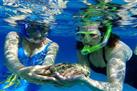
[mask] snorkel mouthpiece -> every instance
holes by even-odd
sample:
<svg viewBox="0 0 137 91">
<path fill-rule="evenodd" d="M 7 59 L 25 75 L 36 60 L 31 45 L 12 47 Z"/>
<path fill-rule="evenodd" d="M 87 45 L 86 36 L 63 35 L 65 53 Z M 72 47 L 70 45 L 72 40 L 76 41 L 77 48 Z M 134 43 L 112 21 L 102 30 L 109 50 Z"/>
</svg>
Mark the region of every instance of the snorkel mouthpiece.
<svg viewBox="0 0 137 91">
<path fill-rule="evenodd" d="M 107 30 L 105 34 L 102 42 L 94 46 L 85 45 L 81 51 L 82 54 L 84 55 L 88 55 L 88 54 L 100 49 L 104 47 L 104 45 L 105 47 L 107 43 L 109 38 L 110 38 L 110 35 L 112 31 L 112 26 L 110 22 L 106 21 L 104 22 L 106 27 L 107 27 Z"/>
</svg>

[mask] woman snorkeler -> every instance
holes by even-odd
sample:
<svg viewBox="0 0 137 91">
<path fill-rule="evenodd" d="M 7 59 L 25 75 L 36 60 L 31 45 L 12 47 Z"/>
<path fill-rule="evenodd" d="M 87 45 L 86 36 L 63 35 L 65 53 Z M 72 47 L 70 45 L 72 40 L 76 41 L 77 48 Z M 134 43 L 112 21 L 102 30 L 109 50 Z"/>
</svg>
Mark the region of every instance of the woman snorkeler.
<svg viewBox="0 0 137 91">
<path fill-rule="evenodd" d="M 48 38 L 47 37 L 49 31 L 50 26 L 47 24 L 34 21 L 28 21 L 30 22 L 25 22 L 25 24 L 23 24 L 23 30 L 22 28 L 21 32 L 16 32 L 12 31 L 7 34 L 5 42 L 5 56 L 6 58 L 5 63 L 8 68 L 16 77 L 20 77 L 23 78 L 29 82 L 37 84 L 42 84 L 47 82 L 45 81 L 55 81 L 55 78 L 43 76 L 41 75 L 43 72 L 42 68 L 43 69 L 45 70 L 47 66 L 55 64 L 54 63 L 54 62 L 58 49 L 58 44 L 54 42 Z M 9 87 L 8 85 L 7 87 Z"/>
<path fill-rule="evenodd" d="M 137 66 L 137 56 L 134 55 L 131 49 L 128 45 L 121 41 L 119 37 L 111 32 L 112 30 L 112 22 L 117 20 L 113 20 L 113 18 L 118 17 L 114 15 L 115 10 L 117 13 L 117 8 L 112 6 L 114 5 L 112 4 L 105 4 L 104 2 L 100 2 L 102 3 L 97 6 L 98 5 L 92 5 L 88 7 L 88 8 L 84 10 L 83 16 L 79 16 L 83 19 L 81 19 L 81 23 L 78 28 L 78 30 L 76 34 L 77 44 L 77 52 L 79 60 L 78 63 L 85 69 L 90 72 L 90 69 L 94 70 L 94 71 L 99 73 L 104 74 L 107 76 L 107 81 L 105 82 L 97 80 L 93 80 L 92 78 L 83 76 L 73 77 L 65 77 L 67 76 L 62 77 L 61 74 L 57 73 L 57 78 L 61 80 L 62 81 L 67 82 L 67 80 L 78 81 L 78 80 L 83 82 L 89 86 L 92 90 L 97 91 L 95 90 L 112 91 L 122 91 L 124 81 L 130 85 L 136 88 L 137 88 L 137 81 L 135 80 L 137 76 L 135 70 L 137 69 L 136 64 Z M 100 21 L 100 18 L 104 18 L 102 19 Z M 112 12 L 112 14 L 110 13 L 108 12 Z M 119 7 L 117 4 L 116 7 L 117 5 L 119 9 Z"/>
</svg>

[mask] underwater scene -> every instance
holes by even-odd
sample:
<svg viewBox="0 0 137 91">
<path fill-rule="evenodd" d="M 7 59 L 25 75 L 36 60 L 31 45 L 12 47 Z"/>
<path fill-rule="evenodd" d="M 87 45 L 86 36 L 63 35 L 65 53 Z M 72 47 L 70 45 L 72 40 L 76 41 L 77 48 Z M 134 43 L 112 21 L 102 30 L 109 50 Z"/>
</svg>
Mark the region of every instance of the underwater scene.
<svg viewBox="0 0 137 91">
<path fill-rule="evenodd" d="M 1 61 L 0 68 L 0 91 L 67 91 L 137 91 L 137 0 L 0 0 L 0 52 L 1 50 L 0 57 Z"/>
</svg>

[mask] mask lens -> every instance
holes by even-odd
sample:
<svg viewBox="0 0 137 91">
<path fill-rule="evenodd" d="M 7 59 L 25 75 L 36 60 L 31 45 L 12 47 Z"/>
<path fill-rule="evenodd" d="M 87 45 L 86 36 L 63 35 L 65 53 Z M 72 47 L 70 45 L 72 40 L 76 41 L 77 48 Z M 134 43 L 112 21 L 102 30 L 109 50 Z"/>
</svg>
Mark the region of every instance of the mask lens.
<svg viewBox="0 0 137 91">
<path fill-rule="evenodd" d="M 98 34 L 89 34 L 91 38 L 95 38 L 97 35 Z"/>
<path fill-rule="evenodd" d="M 46 25 L 45 27 L 41 25 L 28 25 L 28 27 L 26 29 L 26 33 L 28 38 L 41 39 L 47 36 L 48 33 L 47 33 L 49 29 Z"/>
<path fill-rule="evenodd" d="M 78 41 L 82 41 L 86 35 L 86 38 L 90 39 L 98 37 L 97 36 L 97 34 L 90 32 L 79 32 L 77 33 L 76 34 L 76 38 Z"/>
<path fill-rule="evenodd" d="M 47 26 L 43 27 L 45 26 L 41 26 L 39 29 L 42 37 L 46 37 L 48 33 L 49 29 L 49 27 L 45 27 Z"/>
</svg>

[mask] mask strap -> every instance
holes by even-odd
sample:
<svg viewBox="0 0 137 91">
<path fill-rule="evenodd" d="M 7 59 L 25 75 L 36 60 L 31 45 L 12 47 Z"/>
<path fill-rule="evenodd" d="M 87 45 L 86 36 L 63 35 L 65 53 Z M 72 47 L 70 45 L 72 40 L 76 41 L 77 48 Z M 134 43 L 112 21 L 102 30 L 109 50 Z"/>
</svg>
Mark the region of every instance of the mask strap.
<svg viewBox="0 0 137 91">
<path fill-rule="evenodd" d="M 91 46 L 93 47 L 86 45 L 88 46 L 84 46 L 84 47 L 81 51 L 82 54 L 85 55 L 86 55 L 100 49 L 105 46 L 106 46 L 107 43 L 109 38 L 110 38 L 110 35 L 112 31 L 112 26 L 110 22 L 108 22 L 107 24 L 106 22 L 107 32 L 105 34 L 102 42 L 94 46 Z"/>
</svg>

